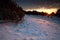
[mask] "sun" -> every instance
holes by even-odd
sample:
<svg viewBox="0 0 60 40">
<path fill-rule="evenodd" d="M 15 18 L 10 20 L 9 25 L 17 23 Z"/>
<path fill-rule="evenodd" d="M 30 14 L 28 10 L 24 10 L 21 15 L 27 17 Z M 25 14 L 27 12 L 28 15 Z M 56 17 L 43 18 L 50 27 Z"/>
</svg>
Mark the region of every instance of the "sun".
<svg viewBox="0 0 60 40">
<path fill-rule="evenodd" d="M 52 12 L 56 13 L 57 9 L 58 8 L 49 8 L 51 9 L 45 8 L 40 8 L 36 9 L 28 9 L 25 11 L 33 11 L 34 10 L 40 12 L 45 12 L 49 14 L 53 13 Z"/>
<path fill-rule="evenodd" d="M 56 13 L 57 9 L 47 9 L 43 8 L 45 9 L 42 8 L 40 9 L 36 9 L 36 11 L 41 12 L 45 12 L 49 14 L 53 13 L 52 12 Z"/>
</svg>

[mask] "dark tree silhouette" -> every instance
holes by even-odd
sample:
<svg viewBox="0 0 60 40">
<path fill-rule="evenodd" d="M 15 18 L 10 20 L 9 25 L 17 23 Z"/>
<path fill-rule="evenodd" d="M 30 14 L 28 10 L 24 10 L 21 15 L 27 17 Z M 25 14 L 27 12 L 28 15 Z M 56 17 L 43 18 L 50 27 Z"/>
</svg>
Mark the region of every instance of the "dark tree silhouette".
<svg viewBox="0 0 60 40">
<path fill-rule="evenodd" d="M 8 20 L 6 21 L 10 20 L 14 22 L 16 22 L 22 20 L 23 16 L 24 18 L 24 13 L 22 8 L 17 5 L 14 1 L 10 0 L 0 0 L 0 20 L 5 20 L 3 21 Z"/>
<path fill-rule="evenodd" d="M 47 12 L 43 12 L 31 11 L 25 11 L 25 14 L 30 15 L 35 15 L 46 16 L 52 18 L 54 16 L 60 17 L 60 9 L 58 9 L 56 13 L 52 12 L 51 14 L 45 13 Z"/>
<path fill-rule="evenodd" d="M 40 12 L 34 11 L 29 11 L 25 12 L 25 14 L 32 15 L 38 15 L 47 16 L 48 14 L 44 12 Z"/>
<path fill-rule="evenodd" d="M 58 9 L 56 13 L 56 16 L 59 17 L 60 17 L 60 9 Z"/>
<path fill-rule="evenodd" d="M 51 18 L 56 15 L 53 11 L 50 15 Z"/>
</svg>

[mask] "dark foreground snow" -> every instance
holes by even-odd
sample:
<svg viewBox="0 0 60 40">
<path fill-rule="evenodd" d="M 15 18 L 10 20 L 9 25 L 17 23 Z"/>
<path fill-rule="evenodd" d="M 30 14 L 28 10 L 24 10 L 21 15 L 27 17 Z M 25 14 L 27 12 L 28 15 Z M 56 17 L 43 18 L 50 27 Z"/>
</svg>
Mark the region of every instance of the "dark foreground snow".
<svg viewBox="0 0 60 40">
<path fill-rule="evenodd" d="M 23 22 L 21 24 L 19 23 L 16 25 L 13 24 L 15 23 L 6 23 L 0 24 L 0 40 L 60 40 L 60 19 L 56 18 L 57 17 L 51 18 L 40 16 L 38 16 L 26 15 Z"/>
</svg>

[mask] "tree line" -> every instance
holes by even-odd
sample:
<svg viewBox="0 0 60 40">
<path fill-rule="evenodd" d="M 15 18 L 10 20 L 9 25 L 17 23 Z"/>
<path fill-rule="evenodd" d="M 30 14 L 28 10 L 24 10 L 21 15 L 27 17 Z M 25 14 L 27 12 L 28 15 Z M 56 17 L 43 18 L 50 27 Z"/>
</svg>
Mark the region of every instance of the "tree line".
<svg viewBox="0 0 60 40">
<path fill-rule="evenodd" d="M 30 15 L 39 15 L 51 17 L 56 16 L 56 17 L 60 17 L 60 9 L 58 9 L 56 13 L 52 12 L 51 14 L 45 13 L 47 12 L 43 12 L 31 11 L 25 11 L 25 14 Z"/>
<path fill-rule="evenodd" d="M 22 8 L 21 7 L 20 8 L 18 4 L 17 6 L 17 3 L 11 0 L 0 0 L 0 20 L 7 20 L 16 21 L 20 20 L 18 21 L 22 20 L 22 19 L 24 16 L 25 15 Z"/>
</svg>

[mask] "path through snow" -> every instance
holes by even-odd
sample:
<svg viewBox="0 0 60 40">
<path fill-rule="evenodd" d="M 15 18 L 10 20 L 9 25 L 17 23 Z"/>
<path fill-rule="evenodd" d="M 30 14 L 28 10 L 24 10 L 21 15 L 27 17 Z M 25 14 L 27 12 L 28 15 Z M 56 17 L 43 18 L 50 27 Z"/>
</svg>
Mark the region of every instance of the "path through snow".
<svg viewBox="0 0 60 40">
<path fill-rule="evenodd" d="M 0 40 L 60 40 L 60 20 L 59 22 L 60 19 L 56 18 L 49 18 L 41 16 L 38 16 L 26 15 L 24 19 L 23 23 L 20 24 L 19 22 L 18 25 L 15 26 L 14 23 L 8 23 L 0 24 Z"/>
</svg>

